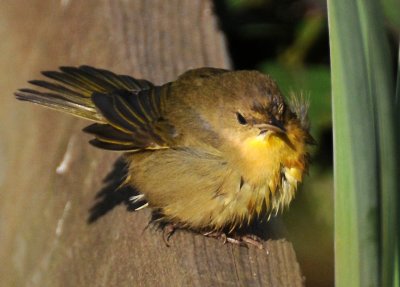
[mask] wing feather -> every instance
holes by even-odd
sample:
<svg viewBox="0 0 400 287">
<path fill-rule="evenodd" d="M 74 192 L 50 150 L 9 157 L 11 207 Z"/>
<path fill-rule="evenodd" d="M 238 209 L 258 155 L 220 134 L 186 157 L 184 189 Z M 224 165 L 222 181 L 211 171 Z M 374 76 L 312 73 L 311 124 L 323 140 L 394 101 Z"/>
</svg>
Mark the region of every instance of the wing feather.
<svg viewBox="0 0 400 287">
<path fill-rule="evenodd" d="M 169 84 L 159 87 L 146 80 L 136 79 L 126 75 L 119 75 L 109 71 L 88 66 L 73 67 L 64 66 L 58 71 L 45 71 L 41 73 L 49 80 L 35 80 L 28 82 L 46 91 L 38 91 L 31 89 L 22 89 L 16 92 L 16 96 L 19 100 L 28 101 L 84 118 L 97 122 L 85 128 L 84 131 L 96 137 L 89 142 L 97 147 L 113 150 L 134 151 L 149 149 L 167 148 L 175 132 L 173 127 L 164 117 L 164 103 L 169 94 Z"/>
</svg>

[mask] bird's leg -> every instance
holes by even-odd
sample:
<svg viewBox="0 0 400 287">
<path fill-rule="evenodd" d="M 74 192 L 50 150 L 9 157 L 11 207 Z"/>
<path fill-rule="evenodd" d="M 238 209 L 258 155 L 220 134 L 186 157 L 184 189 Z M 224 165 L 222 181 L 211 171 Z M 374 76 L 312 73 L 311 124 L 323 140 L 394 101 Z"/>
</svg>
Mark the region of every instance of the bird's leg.
<svg viewBox="0 0 400 287">
<path fill-rule="evenodd" d="M 260 249 L 264 248 L 263 247 L 262 243 L 262 239 L 257 236 L 253 234 L 241 235 L 228 236 L 226 233 L 219 231 L 210 231 L 202 234 L 205 236 L 210 237 L 222 240 L 224 244 L 228 242 L 232 244 L 243 246 L 247 246 L 252 245 Z"/>
<path fill-rule="evenodd" d="M 213 238 L 222 240 L 224 244 L 227 242 L 227 237 L 225 233 L 218 231 L 209 231 L 201 234 L 205 235 L 204 236 Z"/>
<path fill-rule="evenodd" d="M 240 240 L 248 245 L 252 245 L 260 249 L 263 249 L 262 239 L 259 237 L 253 234 L 248 234 L 240 237 Z"/>
<path fill-rule="evenodd" d="M 221 231 L 211 231 L 203 233 L 204 236 L 209 237 L 215 238 L 223 241 L 223 244 L 226 244 L 227 242 L 238 245 L 244 245 L 244 242 L 241 241 L 233 237 L 227 236 L 227 234 Z"/>
</svg>

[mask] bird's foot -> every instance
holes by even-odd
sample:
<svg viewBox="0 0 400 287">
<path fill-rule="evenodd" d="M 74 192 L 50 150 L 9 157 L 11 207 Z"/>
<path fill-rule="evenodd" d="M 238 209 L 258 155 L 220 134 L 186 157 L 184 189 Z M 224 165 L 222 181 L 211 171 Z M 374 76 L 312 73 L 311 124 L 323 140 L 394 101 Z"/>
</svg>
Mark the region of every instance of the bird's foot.
<svg viewBox="0 0 400 287">
<path fill-rule="evenodd" d="M 253 234 L 249 234 L 241 236 L 241 241 L 247 244 L 248 245 L 252 245 L 258 248 L 259 249 L 263 249 L 262 239 L 259 237 Z"/>
<path fill-rule="evenodd" d="M 168 223 L 164 226 L 163 227 L 163 240 L 167 247 L 171 247 L 170 246 L 168 242 L 169 242 L 169 240 L 174 233 L 178 227 L 176 224 L 172 223 Z"/>
<path fill-rule="evenodd" d="M 253 234 L 241 235 L 235 235 L 231 236 L 226 234 L 226 233 L 218 231 L 212 231 L 204 233 L 203 234 L 204 236 L 209 237 L 215 238 L 223 241 L 224 244 L 229 243 L 241 246 L 245 246 L 248 247 L 251 245 L 256 247 L 260 249 L 263 249 L 262 239 L 257 236 Z"/>
</svg>

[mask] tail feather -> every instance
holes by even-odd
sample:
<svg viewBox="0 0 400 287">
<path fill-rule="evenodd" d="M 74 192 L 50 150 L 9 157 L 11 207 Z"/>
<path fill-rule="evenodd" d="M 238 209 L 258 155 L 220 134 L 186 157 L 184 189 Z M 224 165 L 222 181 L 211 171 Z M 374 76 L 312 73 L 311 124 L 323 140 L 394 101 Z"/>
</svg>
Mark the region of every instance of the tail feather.
<svg viewBox="0 0 400 287">
<path fill-rule="evenodd" d="M 104 122 L 103 116 L 97 112 L 96 108 L 90 103 L 83 103 L 78 100 L 78 98 L 70 98 L 65 95 L 61 95 L 57 94 L 41 92 L 35 90 L 29 89 L 20 89 L 15 95 L 18 100 L 31 102 L 37 104 L 45 106 L 52 109 L 57 110 L 71 114 L 86 119 L 98 122 Z"/>
<path fill-rule="evenodd" d="M 137 91 L 149 89 L 155 87 L 151 82 L 140 79 L 135 79 L 126 75 L 118 75 L 106 70 L 94 68 L 89 66 L 71 67 L 60 67 L 60 71 L 45 71 L 41 74 L 54 81 L 38 80 L 33 80 L 28 82 L 38 87 L 43 88 L 55 93 L 46 93 L 37 91 L 30 89 L 22 89 L 16 92 L 17 99 L 33 102 L 54 109 L 69 113 L 81 117 L 96 121 L 104 122 L 101 115 L 94 115 L 96 110 L 95 106 L 91 98 L 94 93 L 108 94 L 118 90 Z"/>
<path fill-rule="evenodd" d="M 86 103 L 90 102 L 90 98 L 82 95 L 82 94 L 66 87 L 62 85 L 55 83 L 45 81 L 41 80 L 30 80 L 29 83 L 39 87 L 47 89 L 63 95 L 65 96 L 69 96 L 71 100 L 75 100 L 75 101 L 79 100 Z"/>
<path fill-rule="evenodd" d="M 100 92 L 106 92 L 108 87 L 104 87 L 100 86 L 99 80 L 93 81 L 86 81 L 79 75 L 81 74 L 73 75 L 67 73 L 55 71 L 45 71 L 41 73 L 48 78 L 54 80 L 70 87 L 76 91 L 80 94 L 85 97 L 90 97 L 91 93 L 95 91 Z"/>
</svg>

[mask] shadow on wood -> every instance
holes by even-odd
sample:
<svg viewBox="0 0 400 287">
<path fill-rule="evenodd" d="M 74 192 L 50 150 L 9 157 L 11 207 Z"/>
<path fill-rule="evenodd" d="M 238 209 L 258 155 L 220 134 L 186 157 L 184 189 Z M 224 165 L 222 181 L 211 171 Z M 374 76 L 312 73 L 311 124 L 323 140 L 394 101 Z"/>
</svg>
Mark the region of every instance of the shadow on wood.
<svg viewBox="0 0 400 287">
<path fill-rule="evenodd" d="M 103 181 L 104 185 L 100 191 L 98 191 L 95 197 L 95 204 L 90 208 L 88 220 L 87 220 L 89 224 L 93 223 L 119 205 L 123 204 L 126 208 L 127 211 L 134 211 L 141 206 L 140 205 L 132 203 L 131 198 L 139 193 L 131 186 L 123 184 L 127 176 L 128 170 L 128 165 L 123 157 L 119 157 L 115 162 L 111 172 L 107 175 Z"/>
</svg>

